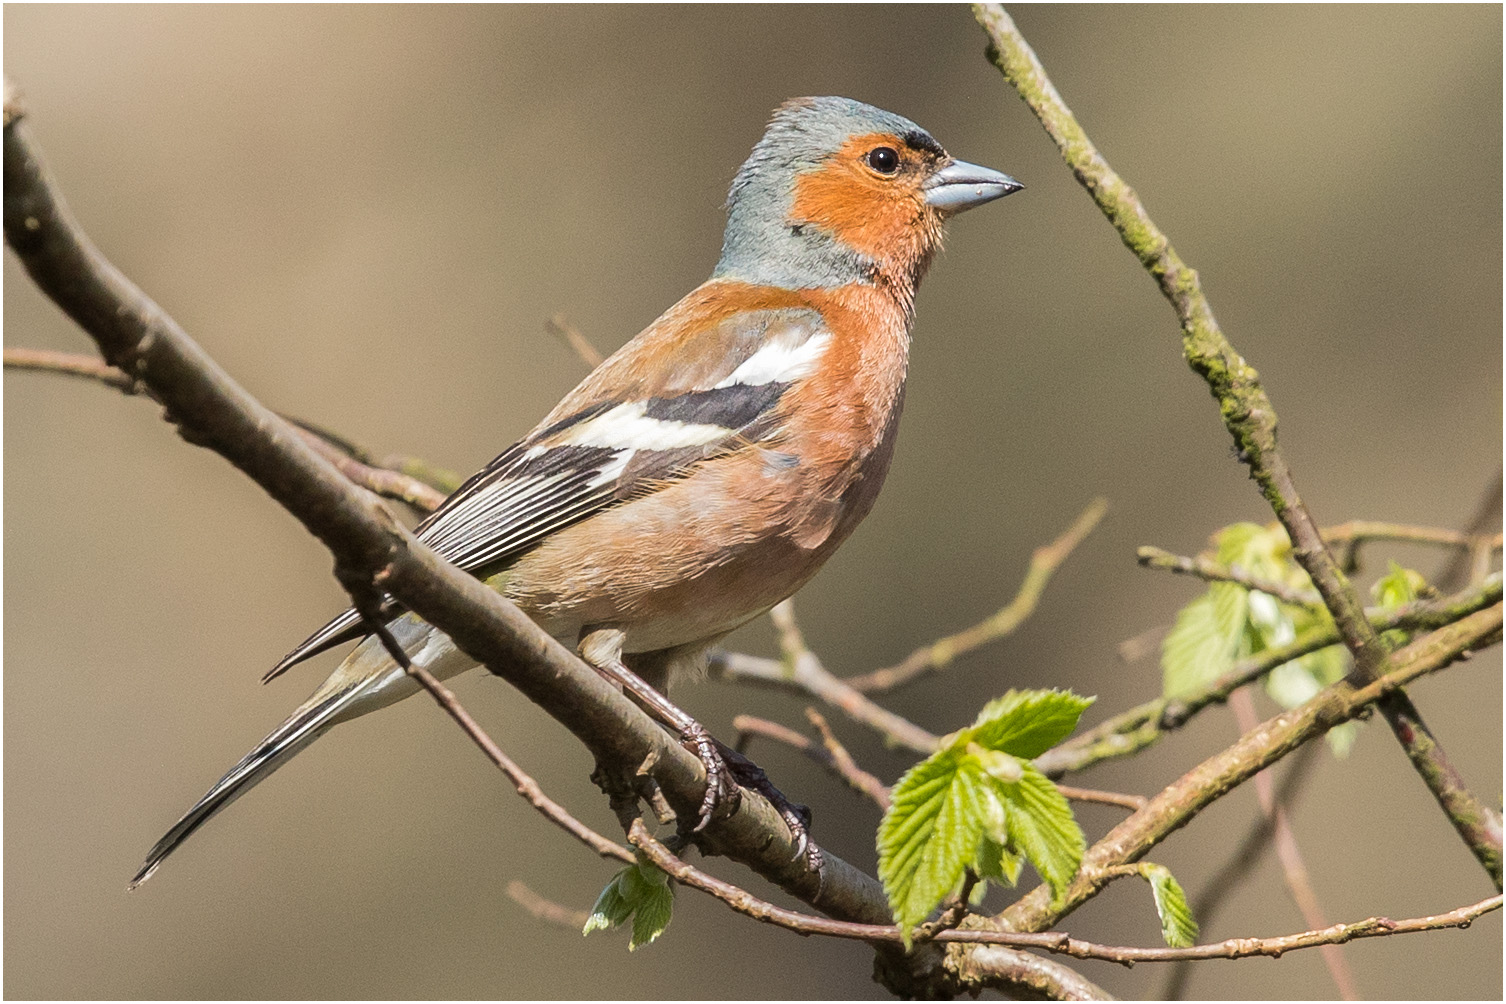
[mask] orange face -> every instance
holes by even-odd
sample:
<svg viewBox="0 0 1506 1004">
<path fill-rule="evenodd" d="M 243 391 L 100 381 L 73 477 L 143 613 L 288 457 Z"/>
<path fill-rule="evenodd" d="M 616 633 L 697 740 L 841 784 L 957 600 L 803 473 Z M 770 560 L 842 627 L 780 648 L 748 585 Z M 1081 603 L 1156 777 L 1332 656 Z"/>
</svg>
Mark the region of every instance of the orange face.
<svg viewBox="0 0 1506 1004">
<path fill-rule="evenodd" d="M 935 150 L 917 149 L 891 133 L 873 133 L 852 137 L 819 169 L 798 177 L 790 221 L 796 224 L 808 223 L 821 228 L 856 251 L 878 262 L 882 271 L 900 275 L 916 275 L 940 244 L 942 217 L 927 204 L 922 185 L 946 157 Z"/>
</svg>

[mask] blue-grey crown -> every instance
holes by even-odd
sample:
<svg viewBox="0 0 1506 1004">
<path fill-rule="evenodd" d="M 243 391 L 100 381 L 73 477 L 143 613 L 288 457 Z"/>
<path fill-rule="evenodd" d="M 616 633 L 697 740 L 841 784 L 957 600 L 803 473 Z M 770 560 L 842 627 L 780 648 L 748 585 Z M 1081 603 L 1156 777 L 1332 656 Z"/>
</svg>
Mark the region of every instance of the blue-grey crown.
<svg viewBox="0 0 1506 1004">
<path fill-rule="evenodd" d="M 820 166 L 853 136 L 876 132 L 922 137 L 929 146 L 935 143 L 924 130 L 909 119 L 842 96 L 794 98 L 776 110 L 765 132 L 735 176 L 727 199 L 728 219 L 721 258 L 712 276 L 791 288 L 844 285 L 869 274 L 874 264 L 820 231 L 808 227 L 792 229 L 788 222 L 797 176 Z"/>
</svg>

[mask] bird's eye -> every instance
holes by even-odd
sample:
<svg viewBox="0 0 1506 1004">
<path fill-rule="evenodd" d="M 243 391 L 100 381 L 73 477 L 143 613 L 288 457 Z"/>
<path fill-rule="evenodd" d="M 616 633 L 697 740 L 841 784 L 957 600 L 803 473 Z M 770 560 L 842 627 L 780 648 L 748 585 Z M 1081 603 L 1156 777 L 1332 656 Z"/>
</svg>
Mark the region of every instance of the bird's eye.
<svg viewBox="0 0 1506 1004">
<path fill-rule="evenodd" d="M 887 146 L 881 146 L 870 151 L 867 155 L 866 160 L 870 167 L 882 174 L 893 174 L 898 169 L 899 161 L 899 156 L 896 150 Z"/>
</svg>

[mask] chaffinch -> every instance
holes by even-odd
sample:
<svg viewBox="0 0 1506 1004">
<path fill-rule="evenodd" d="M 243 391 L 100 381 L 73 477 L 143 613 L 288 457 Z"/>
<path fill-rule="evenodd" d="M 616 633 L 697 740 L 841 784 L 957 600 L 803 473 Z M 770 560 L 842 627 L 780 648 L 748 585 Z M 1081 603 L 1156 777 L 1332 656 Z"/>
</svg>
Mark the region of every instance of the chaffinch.
<svg viewBox="0 0 1506 1004">
<path fill-rule="evenodd" d="M 781 105 L 731 185 L 722 254 L 712 276 L 595 369 L 530 432 L 466 482 L 420 525 L 416 535 L 443 558 L 483 579 L 660 717 L 708 766 L 708 790 L 700 824 L 727 794 L 728 762 L 777 800 L 793 830 L 802 831 L 803 814 L 663 695 L 671 678 L 700 669 L 715 642 L 801 588 L 870 511 L 888 470 L 902 404 L 915 290 L 936 251 L 946 218 L 1022 188 L 1006 174 L 952 159 L 925 130 L 899 116 L 848 98 L 798 98 Z M 352 610 L 338 616 L 283 658 L 266 679 L 337 644 L 364 639 L 302 706 L 237 764 L 153 847 L 131 886 L 141 883 L 190 833 L 336 724 L 388 705 L 420 689 Z M 392 605 L 389 630 L 413 662 L 443 680 L 475 666 L 445 634 Z"/>
</svg>

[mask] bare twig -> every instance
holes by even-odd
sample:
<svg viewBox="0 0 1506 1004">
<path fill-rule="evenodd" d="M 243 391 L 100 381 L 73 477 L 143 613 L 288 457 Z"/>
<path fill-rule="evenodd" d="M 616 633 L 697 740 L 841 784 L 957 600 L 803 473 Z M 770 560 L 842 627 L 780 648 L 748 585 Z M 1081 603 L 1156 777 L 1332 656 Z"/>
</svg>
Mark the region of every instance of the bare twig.
<svg viewBox="0 0 1506 1004">
<path fill-rule="evenodd" d="M 1310 590 L 1290 587 L 1283 583 L 1256 577 L 1236 567 L 1231 567 L 1203 556 L 1185 557 L 1151 546 L 1142 546 L 1137 551 L 1137 561 L 1142 567 L 1162 569 L 1193 576 L 1211 582 L 1230 582 L 1268 594 L 1291 604 L 1301 606 L 1317 606 L 1322 604 L 1322 598 Z"/>
<path fill-rule="evenodd" d="M 806 647 L 793 620 L 792 606 L 786 601 L 771 610 L 770 615 L 779 631 L 786 658 L 782 661 L 722 651 L 713 654 L 709 664 L 712 674 L 729 681 L 754 683 L 786 691 L 812 696 L 842 711 L 851 718 L 875 730 L 891 744 L 927 754 L 936 750 L 938 737 L 879 705 L 825 669 L 818 657 Z"/>
<path fill-rule="evenodd" d="M 588 912 L 571 908 L 540 896 L 521 881 L 513 880 L 508 883 L 505 891 L 512 900 L 536 918 L 578 932 L 583 929 L 588 919 Z"/>
<path fill-rule="evenodd" d="M 974 13 L 990 39 L 990 57 L 1049 133 L 1072 171 L 1172 305 L 1181 326 L 1184 358 L 1211 390 L 1236 450 L 1291 540 L 1293 557 L 1309 575 L 1354 659 L 1350 675 L 1357 686 L 1371 683 L 1384 674 L 1387 649 L 1365 615 L 1360 598 L 1327 546 L 1299 493 L 1277 441 L 1277 416 L 1256 372 L 1225 338 L 1202 290 L 1197 273 L 1184 262 L 1148 214 L 1138 196 L 1097 151 L 1046 74 L 1044 68 L 1007 13 L 997 4 L 976 4 Z M 1500 815 L 1468 789 L 1404 692 L 1391 692 L 1377 705 L 1413 764 L 1458 833 L 1500 889 L 1502 880 L 1502 831 Z"/>
<path fill-rule="evenodd" d="M 1234 959 L 1255 956 L 1279 957 L 1286 952 L 1366 938 L 1453 928 L 1467 928 L 1476 918 L 1502 908 L 1502 897 L 1498 895 L 1443 914 L 1397 921 L 1381 917 L 1278 937 L 1231 939 L 1218 943 L 1183 948 L 1107 946 L 1073 938 L 1065 932 L 1024 932 L 971 929 L 948 929 L 935 932 L 935 941 L 942 943 L 1034 948 L 1082 959 L 1093 959 L 1131 965 L 1142 962 L 1171 962 L 1186 959 Z M 713 896 L 736 911 L 757 920 L 804 935 L 816 935 L 872 942 L 900 943 L 904 935 L 897 926 L 858 924 L 837 921 L 782 908 L 752 895 L 744 889 L 703 872 L 675 855 L 638 820 L 633 825 L 628 838 L 650 861 L 680 883 Z"/>
<path fill-rule="evenodd" d="M 410 664 L 407 669 L 475 744 L 511 781 L 520 795 L 549 820 L 603 857 L 614 858 L 629 864 L 636 860 L 630 850 L 591 829 L 543 793 L 538 783 L 505 754 L 463 707 L 453 693 L 424 668 Z"/>
<path fill-rule="evenodd" d="M 1377 521 L 1356 520 L 1323 529 L 1320 534 L 1325 542 L 1356 544 L 1371 540 L 1385 540 L 1426 544 L 1466 551 L 1482 536 L 1493 549 L 1502 549 L 1502 533 L 1463 532 L 1447 529 Z"/>
<path fill-rule="evenodd" d="M 402 501 L 424 512 L 433 512 L 447 495 L 422 480 L 404 473 L 398 468 L 373 465 L 358 458 L 359 450 L 341 438 L 295 418 L 284 416 L 312 447 L 354 483 L 383 497 Z M 132 380 L 124 371 L 97 358 L 81 354 L 8 346 L 4 351 L 4 368 L 35 370 L 93 379 L 128 394 L 139 394 L 145 386 Z"/>
<path fill-rule="evenodd" d="M 1285 806 L 1276 799 L 1269 770 L 1255 775 L 1254 783 L 1263 814 L 1271 820 L 1276 851 L 1288 889 L 1309 929 L 1327 928 L 1328 924 L 1316 895 Z M 1359 995 L 1353 974 L 1338 944 L 1320 946 L 1320 954 L 1343 1000 L 1359 1000 Z M 1259 721 L 1250 691 L 1247 687 L 1234 692 L 1229 701 L 1240 732 L 1247 733 L 1258 727 Z"/>
<path fill-rule="evenodd" d="M 738 732 L 737 748 L 744 753 L 748 739 L 756 735 L 789 745 L 863 794 L 867 795 L 885 809 L 888 805 L 888 789 L 875 777 L 860 769 L 852 776 L 847 775 L 830 749 L 779 723 L 747 715 L 736 715 L 733 720 L 733 726 Z M 875 786 L 870 792 L 865 785 Z"/>
<path fill-rule="evenodd" d="M 1136 811 L 1145 807 L 1149 800 L 1145 796 L 1109 791 L 1082 788 L 1058 784 L 1057 789 L 1064 797 L 1074 801 L 1109 805 Z"/>
<path fill-rule="evenodd" d="M 832 760 L 833 769 L 855 790 L 867 796 L 886 811 L 890 805 L 890 790 L 877 777 L 858 766 L 849 752 L 836 737 L 826 720 L 816 709 L 808 707 L 805 712 L 807 718 L 820 734 L 825 748 Z"/>
<path fill-rule="evenodd" d="M 1035 549 L 1024 578 L 1014 598 L 1005 606 L 985 620 L 963 631 L 917 649 L 895 666 L 845 678 L 843 682 L 859 691 L 878 692 L 890 690 L 929 672 L 939 671 L 949 665 L 956 657 L 1011 634 L 1034 612 L 1041 596 L 1055 572 L 1073 551 L 1096 527 L 1107 511 L 1108 501 L 1099 497 L 1092 501 L 1067 531 L 1050 544 Z"/>
<path fill-rule="evenodd" d="M 568 345 L 585 364 L 592 371 L 604 361 L 604 357 L 577 328 L 568 322 L 564 314 L 556 314 L 545 322 L 546 329 L 553 335 Z"/>
<path fill-rule="evenodd" d="M 8 369 L 38 370 L 96 380 L 128 394 L 136 394 L 142 389 L 129 375 L 99 358 L 82 354 L 23 347 L 5 347 L 3 351 L 3 366 Z"/>
<path fill-rule="evenodd" d="M 1468 551 L 1455 551 L 1433 580 L 1439 589 L 1451 592 L 1467 583 L 1482 579 L 1489 573 L 1495 549 L 1500 547 L 1500 533 L 1496 534 L 1493 541 L 1486 542 L 1491 528 L 1499 525 L 1502 519 L 1503 487 L 1503 469 L 1498 467 L 1497 472 L 1483 494 L 1475 514 L 1464 532 L 1477 543 Z"/>
</svg>

